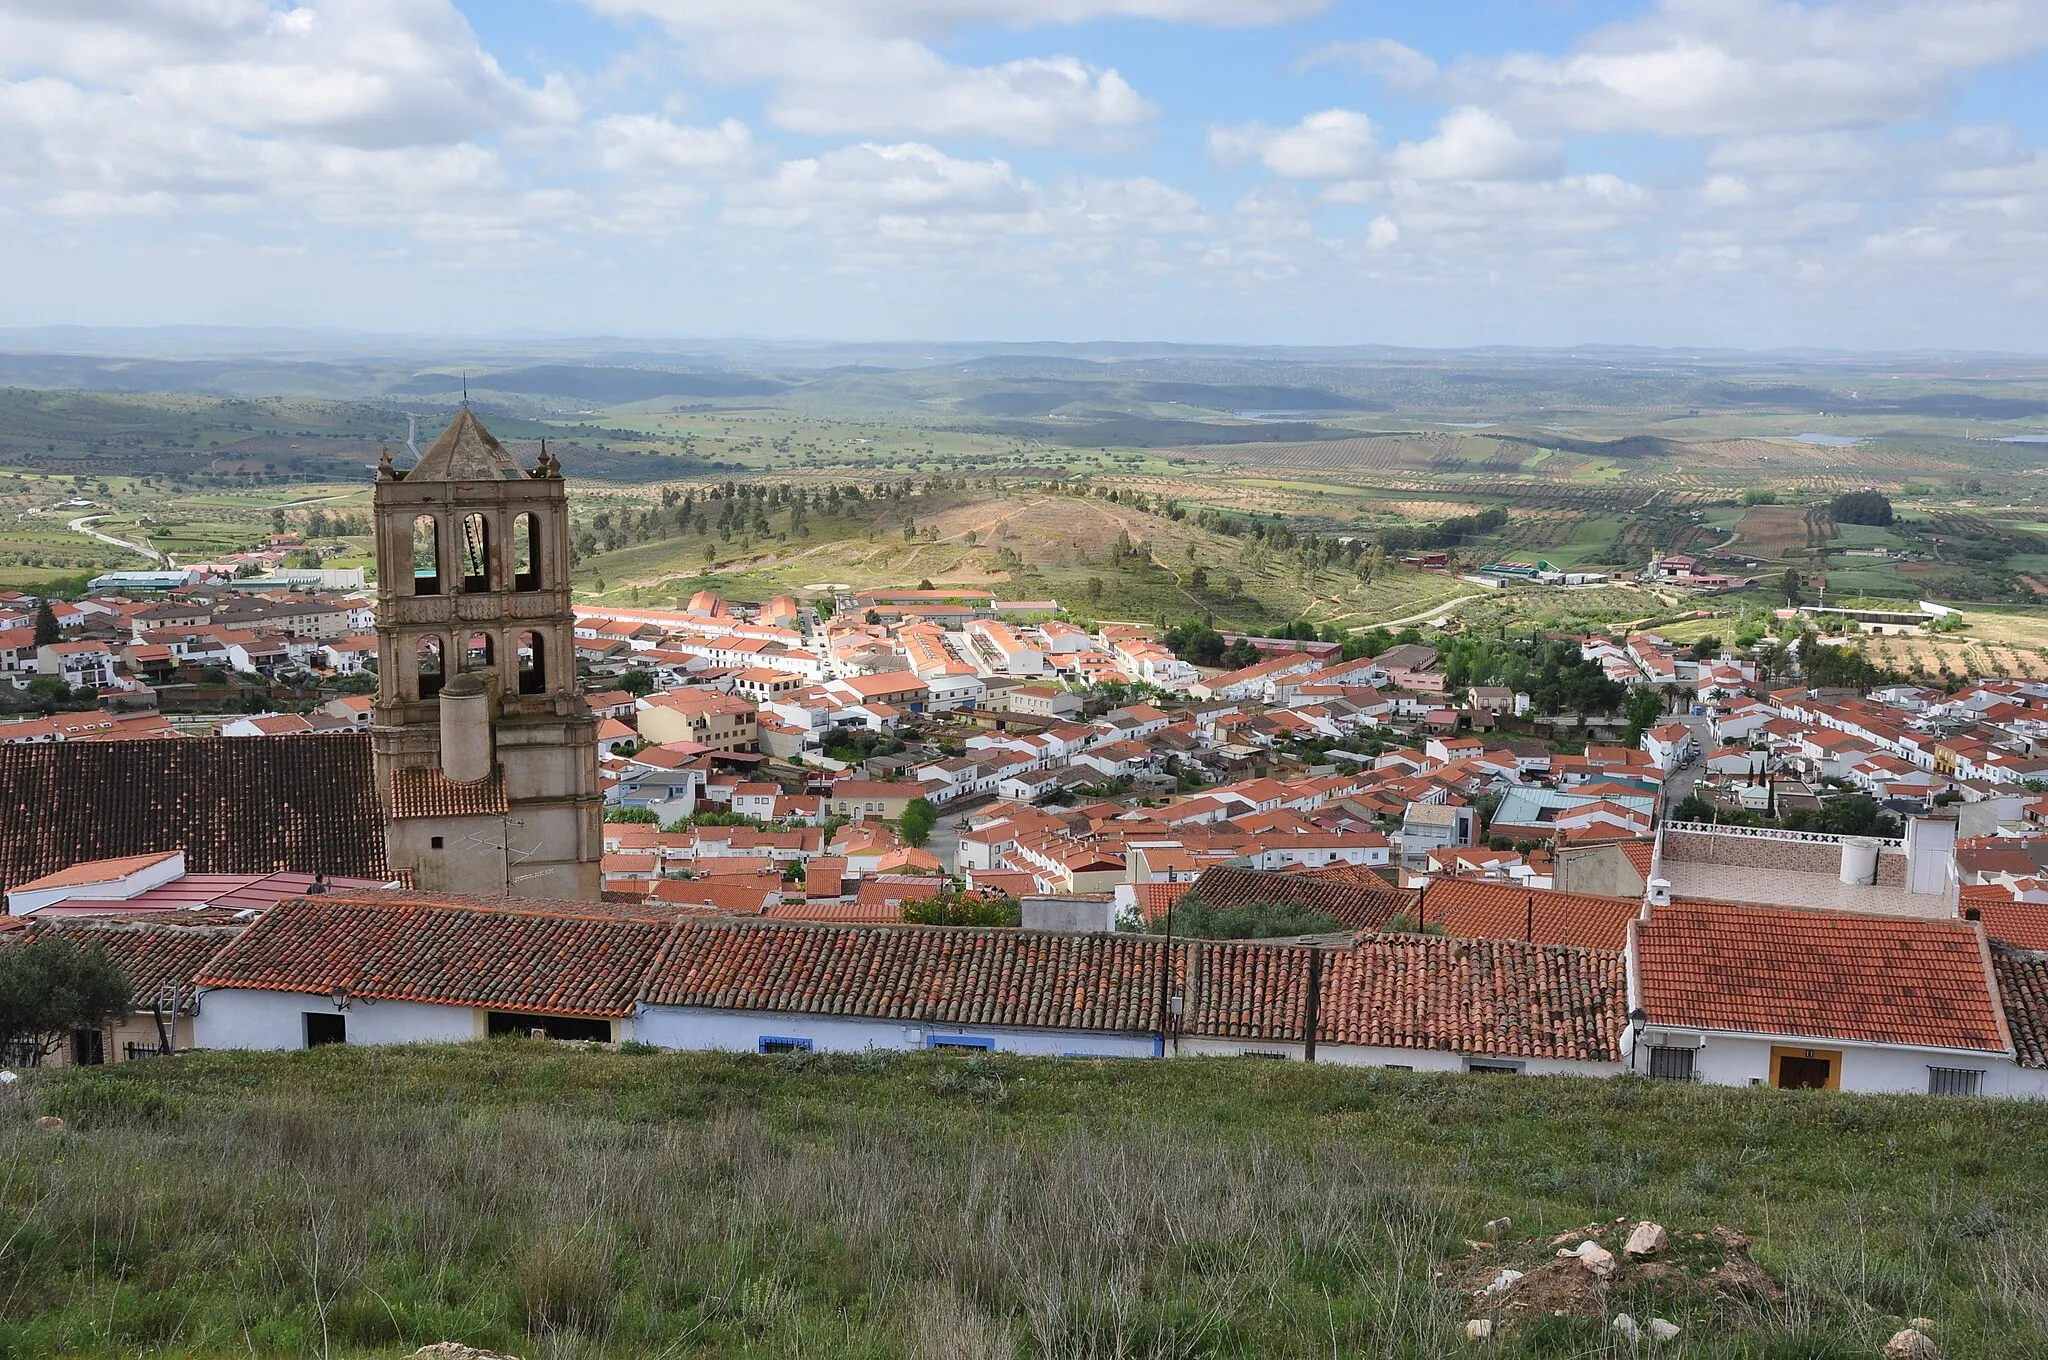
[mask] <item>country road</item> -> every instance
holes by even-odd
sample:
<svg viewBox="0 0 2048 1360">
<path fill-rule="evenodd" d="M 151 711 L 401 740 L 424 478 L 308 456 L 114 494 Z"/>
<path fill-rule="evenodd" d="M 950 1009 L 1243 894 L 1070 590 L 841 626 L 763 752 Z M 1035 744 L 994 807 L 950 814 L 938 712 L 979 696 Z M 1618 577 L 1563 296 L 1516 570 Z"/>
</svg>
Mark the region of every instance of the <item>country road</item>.
<svg viewBox="0 0 2048 1360">
<path fill-rule="evenodd" d="M 1425 621 L 1442 615 L 1447 611 L 1472 600 L 1487 598 L 1487 593 L 1475 593 L 1452 599 L 1411 615 L 1364 625 L 1352 626 L 1347 630 L 1352 633 L 1361 633 L 1374 628 L 1392 628 Z"/>
<path fill-rule="evenodd" d="M 161 564 L 167 563 L 163 554 L 152 548 L 102 533 L 89 526 L 106 516 L 82 516 L 72 520 L 67 525 L 70 530 L 96 539 L 108 544 L 141 554 L 152 561 Z"/>
</svg>

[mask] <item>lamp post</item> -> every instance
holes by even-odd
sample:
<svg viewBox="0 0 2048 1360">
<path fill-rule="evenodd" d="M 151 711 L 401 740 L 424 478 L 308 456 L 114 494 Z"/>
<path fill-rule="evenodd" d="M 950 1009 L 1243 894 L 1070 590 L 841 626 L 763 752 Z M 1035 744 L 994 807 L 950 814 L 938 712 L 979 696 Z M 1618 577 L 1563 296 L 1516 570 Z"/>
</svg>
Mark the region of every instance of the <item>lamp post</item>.
<svg viewBox="0 0 2048 1360">
<path fill-rule="evenodd" d="M 1631 1075 L 1636 1073 L 1636 1058 L 1642 1032 L 1647 1020 L 1647 1014 L 1639 1005 L 1627 1012 L 1627 1018 L 1631 1027 L 1632 1037 L 1628 1069 Z"/>
</svg>

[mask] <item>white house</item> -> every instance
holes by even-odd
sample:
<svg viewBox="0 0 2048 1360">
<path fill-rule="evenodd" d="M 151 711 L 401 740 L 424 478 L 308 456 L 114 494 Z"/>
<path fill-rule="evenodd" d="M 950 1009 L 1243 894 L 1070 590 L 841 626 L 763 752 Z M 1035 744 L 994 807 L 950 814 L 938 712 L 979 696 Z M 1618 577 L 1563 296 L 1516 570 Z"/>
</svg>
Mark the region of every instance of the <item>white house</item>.
<svg viewBox="0 0 2048 1360">
<path fill-rule="evenodd" d="M 2048 1097 L 2048 1073 L 2041 1053 L 2019 1049 L 2007 1008 L 2027 1003 L 1999 983 L 1993 953 L 1979 922 L 1711 903 L 1654 904 L 1630 928 L 1630 1001 L 1643 1012 L 1643 1024 L 1629 1036 L 1629 1069 L 1648 1076 L 1726 1084 L 1886 1093 Z M 2012 966 L 2023 973 L 2033 956 L 2017 956 Z M 2020 1027 L 2039 1036 L 2038 1023 Z"/>
</svg>

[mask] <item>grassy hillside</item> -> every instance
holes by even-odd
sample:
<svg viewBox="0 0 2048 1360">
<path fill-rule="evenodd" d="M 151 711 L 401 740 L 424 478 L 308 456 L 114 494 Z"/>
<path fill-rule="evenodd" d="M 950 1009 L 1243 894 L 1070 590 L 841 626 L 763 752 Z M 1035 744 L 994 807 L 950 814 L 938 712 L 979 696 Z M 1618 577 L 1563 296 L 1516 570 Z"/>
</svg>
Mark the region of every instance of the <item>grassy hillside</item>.
<svg viewBox="0 0 2048 1360">
<path fill-rule="evenodd" d="M 498 1040 L 459 1048 L 203 1056 L 34 1079 L 26 1100 L 0 1107 L 0 1356 L 396 1356 L 445 1337 L 531 1356 L 854 1357 L 1435 1357 L 1462 1354 L 1472 1281 L 1554 1262 L 1554 1234 L 1618 1217 L 1654 1216 L 1675 1238 L 1666 1267 L 1626 1269 L 1607 1296 L 1546 1286 L 1486 1353 L 1508 1357 L 1627 1356 L 1604 1312 L 1656 1313 L 1686 1328 L 1666 1356 L 1828 1359 L 1872 1356 L 1905 1317 L 1932 1317 L 1950 1356 L 2018 1359 L 2048 1350 L 2048 1108 L 1532 1078 L 1433 1077 L 1236 1060 L 1144 1064 L 919 1058 L 785 1059 L 592 1052 Z M 1746 1231 L 1765 1281 L 1724 1266 L 1712 1228 Z M 1504 1245 L 1474 1250 L 1483 1222 L 1514 1219 Z M 34 1125 L 51 1111 L 71 1121 L 61 1134 Z"/>
<path fill-rule="evenodd" d="M 933 488 L 922 482 L 903 498 L 866 500 L 832 516 L 810 514 L 798 529 L 788 509 L 771 507 L 765 514 L 768 533 L 726 536 L 701 528 L 587 554 L 578 564 L 579 599 L 617 604 L 663 602 L 708 586 L 744 600 L 831 582 L 855 586 L 912 585 L 925 578 L 940 586 L 989 586 L 1016 598 L 1054 598 L 1077 614 L 1092 618 L 1152 620 L 1212 616 L 1223 626 L 1264 627 L 1303 617 L 1320 624 L 1365 625 L 1424 611 L 1473 589 L 1457 581 L 1389 566 L 1367 583 L 1351 571 L 1322 567 L 1305 573 L 1292 556 L 1200 527 L 1193 516 L 1170 518 L 1149 498 L 1143 505 L 1051 491 L 1029 483 Z M 652 496 L 609 489 L 579 497 L 579 523 L 644 515 Z M 1207 584 L 1197 586 L 1196 567 L 1203 568 Z M 1134 552 L 1118 556 L 1120 537 Z"/>
</svg>

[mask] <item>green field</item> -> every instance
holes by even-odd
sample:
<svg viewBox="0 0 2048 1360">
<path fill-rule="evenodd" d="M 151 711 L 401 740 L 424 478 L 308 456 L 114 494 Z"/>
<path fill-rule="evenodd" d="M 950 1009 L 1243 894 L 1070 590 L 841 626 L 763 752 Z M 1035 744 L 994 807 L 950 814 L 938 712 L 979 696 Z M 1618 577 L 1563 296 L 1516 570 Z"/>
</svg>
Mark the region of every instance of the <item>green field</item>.
<svg viewBox="0 0 2048 1360">
<path fill-rule="evenodd" d="M 1439 1076 L 1226 1059 L 1147 1062 L 649 1055 L 499 1041 L 461 1047 L 208 1055 L 37 1077 L 0 1117 L 0 1357 L 395 1357 L 444 1338 L 532 1357 L 1257 1357 L 1464 1356 L 1471 1281 L 1553 1264 L 1553 1234 L 1618 1218 L 1654 1217 L 1674 1235 L 1668 1271 L 1627 1270 L 1605 1300 L 1580 1295 L 1563 1316 L 1525 1311 L 1484 1352 L 1505 1357 L 1622 1357 L 1605 1312 L 1666 1316 L 1686 1329 L 1665 1354 L 1705 1360 L 1865 1360 L 1910 1316 L 1930 1317 L 1948 1356 L 2020 1360 L 2048 1349 L 2048 1109 L 2037 1105 L 1670 1086 L 1637 1081 Z M 1778 1298 L 1713 1288 L 1714 1227 L 1742 1230 Z M 1473 1249 L 1483 1222 L 1511 1217 L 1502 1245 Z M 62 1134 L 34 1127 L 45 1112 L 71 1121 Z"/>
</svg>

